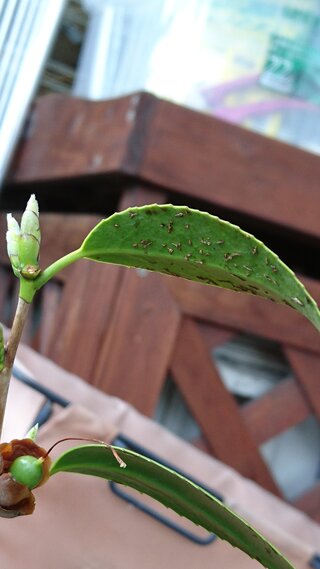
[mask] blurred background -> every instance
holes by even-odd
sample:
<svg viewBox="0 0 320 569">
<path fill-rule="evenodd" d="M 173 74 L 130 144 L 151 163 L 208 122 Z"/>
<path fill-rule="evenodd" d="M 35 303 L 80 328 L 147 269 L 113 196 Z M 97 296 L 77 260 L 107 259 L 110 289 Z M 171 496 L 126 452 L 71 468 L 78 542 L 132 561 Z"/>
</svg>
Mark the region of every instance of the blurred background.
<svg viewBox="0 0 320 569">
<path fill-rule="evenodd" d="M 1 98 L 0 125 L 9 149 L 10 132 L 15 132 L 14 119 L 21 122 L 21 107 L 36 93 L 67 93 L 95 100 L 116 97 L 135 91 L 145 90 L 170 100 L 220 117 L 227 121 L 239 123 L 247 128 L 318 153 L 320 149 L 320 137 L 316 122 L 319 117 L 320 25 L 318 0 L 237 0 L 231 3 L 223 0 L 49 0 L 0 0 L 0 47 L 1 53 L 0 86 Z M 6 154 L 2 143 L 2 161 Z"/>
<path fill-rule="evenodd" d="M 145 0 L 0 0 L 0 182 L 4 184 L 11 159 L 32 102 L 37 97 L 53 93 L 97 101 L 116 98 L 138 91 L 146 91 L 164 99 L 241 126 L 270 138 L 288 143 L 316 155 L 320 154 L 320 0 Z M 276 386 L 292 377 L 292 369 L 278 343 L 243 331 L 211 352 L 225 386 L 240 406 L 263 396 Z M 314 415 L 259 446 L 260 450 L 285 498 L 293 500 L 318 481 L 320 476 L 320 425 Z M 187 440 L 196 441 L 200 439 L 200 428 L 173 380 L 168 375 L 154 414 L 154 418 Z M 319 266 L 313 267 L 313 259 L 309 264 L 309 272 L 318 275 Z"/>
</svg>

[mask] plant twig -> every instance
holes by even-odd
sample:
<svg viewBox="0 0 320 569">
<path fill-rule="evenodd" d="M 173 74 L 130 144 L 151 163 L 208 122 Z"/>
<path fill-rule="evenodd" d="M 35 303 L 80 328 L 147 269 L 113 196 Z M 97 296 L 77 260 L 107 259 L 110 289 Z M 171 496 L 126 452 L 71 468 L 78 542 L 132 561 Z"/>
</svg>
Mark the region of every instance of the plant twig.
<svg viewBox="0 0 320 569">
<path fill-rule="evenodd" d="M 0 374 L 0 435 L 1 435 L 6 405 L 8 390 L 10 381 L 11 373 L 11 369 L 4 368 L 2 372 Z"/>
<path fill-rule="evenodd" d="M 30 304 L 26 302 L 21 298 L 19 298 L 14 320 L 8 342 L 6 347 L 5 362 L 4 368 L 0 374 L 0 436 L 1 434 L 2 426 L 4 417 L 8 391 L 11 374 L 14 361 L 21 337 L 26 320 Z"/>
<path fill-rule="evenodd" d="M 41 272 L 39 276 L 33 281 L 35 291 L 38 290 L 52 278 L 55 274 L 68 266 L 75 261 L 80 259 L 84 256 L 82 252 L 81 248 L 76 250 L 69 253 L 63 257 L 57 260 Z"/>
<path fill-rule="evenodd" d="M 8 342 L 6 348 L 5 367 L 11 370 L 13 365 L 15 357 L 22 334 L 23 330 L 26 320 L 30 304 L 26 302 L 21 298 L 19 297 L 15 315 L 11 331 Z"/>
</svg>

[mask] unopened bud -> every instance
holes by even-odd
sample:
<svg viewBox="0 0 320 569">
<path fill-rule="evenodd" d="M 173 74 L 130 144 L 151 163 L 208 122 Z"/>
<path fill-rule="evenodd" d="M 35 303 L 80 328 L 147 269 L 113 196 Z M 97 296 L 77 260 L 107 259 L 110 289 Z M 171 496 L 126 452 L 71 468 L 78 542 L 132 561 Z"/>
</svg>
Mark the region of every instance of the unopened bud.
<svg viewBox="0 0 320 569">
<path fill-rule="evenodd" d="M 18 223 L 12 215 L 13 214 L 7 214 L 7 225 L 8 229 L 6 234 L 7 248 L 8 255 L 10 259 L 11 264 L 15 274 L 20 271 L 19 249 L 20 237 L 20 228 Z"/>
<path fill-rule="evenodd" d="M 40 271 L 39 262 L 40 238 L 41 240 L 39 221 L 39 211 L 37 201 L 33 194 L 29 200 L 25 211 L 22 216 L 20 228 L 18 223 L 10 213 L 7 217 L 8 229 L 6 236 L 7 240 L 7 249 L 14 273 L 18 276 L 22 275 L 25 279 L 33 279 L 37 277 Z"/>
</svg>

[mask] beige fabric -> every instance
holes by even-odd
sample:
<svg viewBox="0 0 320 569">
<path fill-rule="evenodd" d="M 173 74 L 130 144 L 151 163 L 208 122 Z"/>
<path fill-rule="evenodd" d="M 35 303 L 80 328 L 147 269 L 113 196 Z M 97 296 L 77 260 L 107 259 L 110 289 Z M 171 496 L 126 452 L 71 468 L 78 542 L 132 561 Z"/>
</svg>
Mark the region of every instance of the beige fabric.
<svg viewBox="0 0 320 569">
<path fill-rule="evenodd" d="M 37 505 L 35 513 L 29 517 L 10 520 L 0 520 L 0 567 L 7 569 L 43 568 L 52 569 L 114 569 L 150 567 L 157 569 L 166 569 L 174 565 L 176 569 L 232 568 L 247 569 L 261 566 L 220 540 L 204 547 L 194 544 L 137 510 L 111 493 L 108 484 L 100 479 L 69 474 L 58 474 L 43 487 L 36 490 Z M 87 436 L 109 441 L 117 431 L 123 433 L 204 483 L 222 493 L 227 503 L 252 522 L 286 554 L 298 569 L 307 568 L 309 559 L 320 549 L 320 527 L 301 513 L 269 494 L 253 483 L 244 479 L 229 468 L 197 450 L 138 413 L 124 402 L 103 394 L 25 347 L 20 347 L 19 364 L 23 364 L 27 372 L 51 389 L 75 403 L 66 409 L 56 408 L 54 417 L 41 429 L 39 444 L 47 447 L 60 438 L 67 436 Z M 36 414 L 43 398 L 14 380 L 6 422 L 6 435 L 10 438 L 23 435 L 30 425 L 30 418 Z M 56 457 L 63 449 L 62 444 L 56 451 Z M 19 417 L 15 411 L 18 405 Z"/>
</svg>

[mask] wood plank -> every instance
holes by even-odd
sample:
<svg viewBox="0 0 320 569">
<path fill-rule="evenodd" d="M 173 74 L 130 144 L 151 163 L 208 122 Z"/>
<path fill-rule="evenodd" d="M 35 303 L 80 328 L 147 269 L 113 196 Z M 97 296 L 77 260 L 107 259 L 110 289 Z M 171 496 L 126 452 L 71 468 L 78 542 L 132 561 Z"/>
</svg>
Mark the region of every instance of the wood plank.
<svg viewBox="0 0 320 569">
<path fill-rule="evenodd" d="M 147 205 L 155 203 L 160 204 L 166 203 L 167 199 L 165 191 L 158 190 L 151 188 L 144 187 L 137 184 L 133 184 L 123 192 L 119 201 L 118 211 L 124 210 L 130 207 Z"/>
<path fill-rule="evenodd" d="M 198 321 L 197 324 L 201 333 L 201 334 L 205 341 L 208 349 L 214 349 L 230 341 L 235 335 L 235 331 L 221 326 L 215 326 L 202 321 Z"/>
<path fill-rule="evenodd" d="M 5 321 L 7 312 L 6 307 L 8 300 L 9 291 L 12 278 L 7 268 L 0 265 L 0 322 L 6 323 Z"/>
<path fill-rule="evenodd" d="M 8 180 L 11 185 L 34 182 L 95 176 L 109 176 L 119 172 L 124 179 L 129 175 L 138 177 L 141 183 L 156 185 L 182 195 L 204 200 L 213 206 L 228 209 L 298 231 L 319 239 L 318 208 L 309 205 L 318 203 L 318 181 L 320 177 L 320 158 L 313 154 L 268 138 L 210 116 L 177 105 L 145 93 L 138 93 L 110 101 L 87 101 L 60 95 L 49 95 L 38 99 L 30 118 L 30 124 Z M 85 195 L 77 195 L 77 205 L 86 210 Z M 107 184 L 104 191 L 110 191 L 112 184 Z"/>
<path fill-rule="evenodd" d="M 241 407 L 242 416 L 253 439 L 258 446 L 280 433 L 292 427 L 306 419 L 311 414 L 311 410 L 300 388 L 294 379 L 289 379 L 282 382 L 276 387 L 257 400 L 249 403 Z"/>
<path fill-rule="evenodd" d="M 125 270 L 123 267 L 81 260 L 70 268 L 60 304 L 56 316 L 51 338 L 48 344 L 47 355 L 62 366 L 93 383 L 97 374 L 96 369 L 101 347 L 107 334 L 111 329 L 111 336 L 113 329 L 111 324 L 115 301 L 118 295 Z M 162 199 L 158 192 L 142 192 L 138 187 L 134 187 L 124 193 L 119 204 L 119 210 L 142 202 L 153 202 L 155 198 Z"/>
<path fill-rule="evenodd" d="M 17 302 L 17 293 L 18 291 L 16 278 L 11 273 L 10 275 L 10 268 L 8 271 L 8 279 L 6 283 L 7 287 L 6 290 L 4 310 L 1 319 L 2 323 L 9 328 L 11 327 L 13 320 L 16 308 Z"/>
<path fill-rule="evenodd" d="M 32 340 L 31 347 L 44 355 L 49 355 L 49 348 L 50 342 L 53 332 L 56 314 L 58 313 L 62 292 L 62 286 L 56 280 L 52 280 L 41 290 L 41 300 L 39 308 L 40 313 L 40 321 L 35 335 Z"/>
<path fill-rule="evenodd" d="M 299 350 L 288 348 L 290 347 L 285 347 L 284 352 L 290 364 L 297 381 L 301 387 L 314 414 L 320 419 L 320 385 L 319 381 L 320 371 L 320 356 Z"/>
<path fill-rule="evenodd" d="M 97 215 L 77 214 L 57 214 L 41 213 L 41 202 L 39 199 L 40 205 L 40 218 L 42 238 L 41 247 L 41 265 L 44 267 L 50 264 L 59 258 L 74 250 L 78 249 L 84 239 L 87 235 L 103 217 Z M 58 279 L 65 281 L 68 268 L 65 272 L 59 273 Z"/>
<path fill-rule="evenodd" d="M 214 287 L 207 286 L 183 279 L 167 278 L 168 285 L 178 303 L 186 314 L 199 319 L 236 330 L 245 330 L 250 333 L 293 346 L 320 353 L 319 334 L 309 322 L 299 313 L 283 305 L 274 304 L 264 299 L 245 294 Z M 310 279 L 302 279 L 316 300 L 320 301 L 320 284 Z"/>
<path fill-rule="evenodd" d="M 152 117 L 152 127 L 148 131 L 148 139 L 146 143 L 143 163 L 136 173 L 146 180 L 189 196 L 201 198 L 212 204 L 298 230 L 306 234 L 320 237 L 319 218 L 319 209 L 309 205 L 319 203 L 320 158 L 313 154 L 212 117 L 159 99 Z"/>
<path fill-rule="evenodd" d="M 109 394 L 119 397 L 129 402 L 144 414 L 152 417 L 166 376 L 172 351 L 180 322 L 180 313 L 171 295 L 160 276 L 156 274 L 131 270 L 127 270 L 120 290 L 117 297 L 115 309 L 108 328 L 108 333 L 101 345 L 95 377 L 95 385 Z"/>
<path fill-rule="evenodd" d="M 136 315 L 136 322 L 131 323 L 130 318 L 131 311 L 127 309 L 127 299 L 133 294 L 132 306 L 136 305 L 139 310 L 142 306 L 144 294 L 143 282 L 136 281 L 137 291 L 133 292 L 131 286 L 135 280 L 131 270 L 123 274 L 123 279 L 119 285 L 119 294 L 116 308 L 103 344 L 97 367 L 95 371 L 95 384 L 109 393 L 114 389 L 114 394 L 125 399 L 145 414 L 152 415 L 159 396 L 162 385 L 165 378 L 166 362 L 169 352 L 165 347 L 163 361 L 159 364 L 156 357 L 154 361 L 149 359 L 149 355 L 143 354 L 143 344 L 140 351 L 132 344 L 131 327 L 135 329 L 134 337 L 142 339 L 149 336 L 145 323 L 142 331 L 138 334 L 139 325 L 145 321 L 145 315 Z M 132 206 L 139 206 L 150 203 L 163 203 L 167 200 L 164 193 L 156 190 L 144 188 L 134 184 L 125 191 L 121 197 L 118 208 L 120 211 Z M 128 347 L 123 340 L 121 345 L 122 337 L 133 350 L 132 357 L 134 371 L 128 386 L 124 379 L 126 375 L 125 370 L 119 382 L 115 382 L 114 379 L 118 373 L 118 369 L 113 372 L 113 378 L 109 379 L 105 372 L 105 366 L 110 369 L 110 358 L 109 351 L 123 363 L 122 358 L 127 353 Z M 146 359 L 150 362 L 150 366 L 152 370 L 152 379 L 142 397 L 140 393 L 143 382 L 140 373 L 147 373 L 140 369 Z M 113 343 L 119 339 L 119 351 L 116 355 L 113 351 Z M 120 338 L 116 333 L 119 319 L 122 324 L 122 328 Z M 172 313 L 176 319 L 176 307 L 169 297 L 169 304 L 172 304 Z M 157 335 L 151 322 L 151 331 L 155 335 L 154 339 L 156 342 Z M 136 275 L 144 275 L 147 273 L 137 271 Z M 170 310 L 166 324 L 170 323 Z M 132 361 L 128 366 L 132 372 Z M 155 291 L 155 296 L 158 296 L 158 291 Z M 152 369 L 155 364 L 157 369 Z M 137 289 L 141 286 L 141 292 Z M 165 290 L 163 295 L 167 296 Z M 137 300 L 134 299 L 137 294 Z"/>
<path fill-rule="evenodd" d="M 102 339 L 108 326 L 122 273 L 122 268 L 111 265 L 104 265 L 84 260 L 80 260 L 71 267 L 68 279 L 64 289 L 59 308 L 56 314 L 52 334 L 47 351 L 47 355 L 60 365 L 68 370 L 81 376 L 90 382 L 92 379 Z"/>
<path fill-rule="evenodd" d="M 279 495 L 279 490 L 270 473 L 245 425 L 239 409 L 233 397 L 226 389 L 204 343 L 197 325 L 190 318 L 184 318 L 173 354 L 171 369 L 173 377 L 210 446 L 212 451 L 217 458 L 234 468 L 244 475 L 254 480 L 269 490 Z"/>
<path fill-rule="evenodd" d="M 73 177 L 97 175 L 101 173 L 120 170 L 128 138 L 134 125 L 135 112 L 138 102 L 134 96 L 125 97 L 108 101 L 91 101 L 58 94 L 51 94 L 36 99 L 29 121 L 29 127 L 17 154 L 17 158 L 9 176 L 9 181 L 18 183 L 46 181 L 59 178 L 67 179 Z M 85 206 L 86 197 L 84 194 L 82 202 Z M 81 199 L 81 195 L 77 195 L 78 204 Z"/>
<path fill-rule="evenodd" d="M 320 481 L 308 491 L 293 502 L 293 505 L 304 512 L 316 521 L 320 523 Z"/>
</svg>

